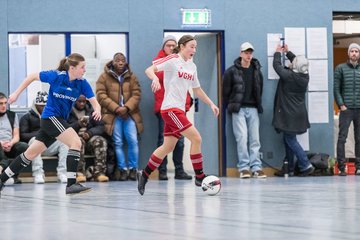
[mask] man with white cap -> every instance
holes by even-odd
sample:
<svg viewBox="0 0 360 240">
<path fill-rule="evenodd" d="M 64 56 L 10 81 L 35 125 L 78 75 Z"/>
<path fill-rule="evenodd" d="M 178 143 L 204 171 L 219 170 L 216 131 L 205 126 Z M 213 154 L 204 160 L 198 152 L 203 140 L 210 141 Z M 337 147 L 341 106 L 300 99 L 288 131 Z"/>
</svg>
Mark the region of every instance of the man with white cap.
<svg viewBox="0 0 360 240">
<path fill-rule="evenodd" d="M 360 96 L 360 69 L 359 65 L 360 51 L 360 46 L 356 43 L 350 43 L 348 50 L 348 54 L 349 60 L 345 63 L 340 64 L 335 68 L 334 77 L 334 98 L 340 110 L 339 123 L 339 130 L 337 146 L 337 160 L 339 171 L 339 176 L 346 176 L 345 166 L 346 162 L 345 155 L 345 144 L 351 122 L 354 124 L 355 148 L 355 159 L 356 175 L 360 175 Z"/>
<path fill-rule="evenodd" d="M 234 65 L 226 70 L 223 77 L 223 96 L 224 102 L 228 110 L 232 115 L 233 132 L 237 143 L 238 163 L 238 167 L 240 174 L 240 178 L 249 178 L 252 176 L 255 178 L 267 178 L 262 169 L 262 164 L 259 153 L 260 147 L 260 138 L 259 129 L 260 123 L 258 114 L 263 112 L 262 103 L 263 76 L 260 70 L 261 66 L 259 61 L 253 57 L 254 47 L 248 42 L 244 42 L 240 48 L 240 57 L 234 60 Z"/>
<path fill-rule="evenodd" d="M 164 122 L 161 116 L 160 111 L 161 105 L 163 101 L 165 91 L 163 83 L 163 72 L 157 72 L 156 75 L 158 76 L 161 87 L 158 91 L 154 92 L 154 110 L 155 114 L 158 119 L 159 132 L 158 135 L 158 146 L 162 145 L 164 139 L 163 130 L 164 126 Z M 185 137 L 181 137 L 178 141 L 173 152 L 173 160 L 175 168 L 175 179 L 186 180 L 191 180 L 192 176 L 189 175 L 184 171 L 183 164 L 184 138 Z M 167 56 L 174 53 L 174 50 L 177 45 L 177 41 L 175 37 L 176 36 L 168 35 L 163 39 L 162 45 L 162 49 L 158 53 L 158 55 L 152 60 L 156 60 Z M 159 180 L 168 180 L 167 173 L 167 157 L 165 157 L 161 164 L 158 168 L 159 172 Z M 191 97 L 189 92 L 187 96 L 185 110 L 188 111 L 191 106 Z"/>
</svg>

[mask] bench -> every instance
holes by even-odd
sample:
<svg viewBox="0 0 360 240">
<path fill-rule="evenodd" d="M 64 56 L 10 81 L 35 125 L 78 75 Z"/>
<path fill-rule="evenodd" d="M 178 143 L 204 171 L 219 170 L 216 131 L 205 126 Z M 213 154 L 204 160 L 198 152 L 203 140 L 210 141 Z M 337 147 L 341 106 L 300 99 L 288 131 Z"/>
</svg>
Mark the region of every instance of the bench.
<svg viewBox="0 0 360 240">
<path fill-rule="evenodd" d="M 58 159 L 56 155 L 54 156 L 42 156 L 43 162 L 43 167 L 45 174 L 46 178 L 46 182 L 56 182 L 57 180 L 57 174 L 56 170 L 58 163 Z M 24 182 L 33 182 L 32 171 L 31 164 L 23 170 L 19 175 L 19 178 Z M 87 165 L 92 163 L 95 156 L 93 155 L 84 155 L 85 160 L 87 164 Z"/>
</svg>

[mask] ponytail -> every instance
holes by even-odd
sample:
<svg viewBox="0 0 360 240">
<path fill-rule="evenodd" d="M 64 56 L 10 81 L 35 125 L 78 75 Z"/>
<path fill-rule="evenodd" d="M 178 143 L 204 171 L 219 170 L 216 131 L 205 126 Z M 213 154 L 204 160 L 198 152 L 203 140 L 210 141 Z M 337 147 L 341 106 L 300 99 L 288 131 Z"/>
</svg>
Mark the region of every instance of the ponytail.
<svg viewBox="0 0 360 240">
<path fill-rule="evenodd" d="M 82 55 L 77 53 L 73 53 L 67 57 L 63 58 L 60 62 L 58 67 L 57 70 L 62 71 L 68 71 L 70 66 L 74 66 L 75 67 L 81 62 L 85 61 L 85 59 Z"/>
</svg>

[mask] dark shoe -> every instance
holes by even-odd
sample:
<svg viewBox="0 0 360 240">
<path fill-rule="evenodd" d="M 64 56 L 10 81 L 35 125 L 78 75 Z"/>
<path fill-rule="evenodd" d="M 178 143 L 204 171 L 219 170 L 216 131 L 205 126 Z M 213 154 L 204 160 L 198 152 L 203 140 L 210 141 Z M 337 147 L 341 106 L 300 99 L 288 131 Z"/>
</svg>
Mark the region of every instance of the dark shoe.
<svg viewBox="0 0 360 240">
<path fill-rule="evenodd" d="M 126 170 L 125 169 L 121 169 L 120 172 L 119 182 L 120 181 L 127 181 L 128 179 L 128 174 Z"/>
<path fill-rule="evenodd" d="M 192 176 L 187 174 L 187 173 L 183 171 L 181 172 L 175 173 L 175 179 L 184 180 L 191 180 L 192 178 Z"/>
<path fill-rule="evenodd" d="M 130 169 L 128 179 L 134 181 L 136 181 L 137 178 L 136 177 L 137 170 L 135 169 Z"/>
<path fill-rule="evenodd" d="M 314 173 L 315 169 L 313 166 L 310 166 L 309 168 L 302 172 L 301 172 L 299 176 L 304 177 L 311 175 Z"/>
<path fill-rule="evenodd" d="M 338 175 L 341 176 L 347 176 L 347 173 L 344 171 L 342 171 L 340 170 Z"/>
<path fill-rule="evenodd" d="M 205 177 L 207 177 L 207 175 L 203 175 L 205 176 L 201 178 L 197 178 L 195 175 L 195 185 L 199 187 L 203 186 L 202 185 L 202 182 Z"/>
<path fill-rule="evenodd" d="M 147 180 L 144 176 L 143 178 L 142 171 L 138 171 L 136 175 L 138 183 L 138 190 L 141 195 L 143 195 L 145 191 L 145 186 L 148 180 L 148 178 Z"/>
<path fill-rule="evenodd" d="M 360 174 L 360 169 L 356 169 L 355 174 L 355 175 L 359 176 Z"/>
<path fill-rule="evenodd" d="M 14 178 L 14 184 L 22 184 L 22 182 L 17 176 L 12 178 Z"/>
<path fill-rule="evenodd" d="M 75 183 L 68 187 L 66 187 L 66 194 L 69 195 L 81 193 L 85 193 L 91 191 L 91 188 L 87 187 L 84 186 L 79 183 Z"/>
<path fill-rule="evenodd" d="M 278 177 L 284 177 L 285 175 L 284 171 L 282 170 L 280 170 L 274 173 L 274 175 Z M 294 172 L 289 172 L 288 175 L 289 177 L 293 177 L 294 176 Z"/>
<path fill-rule="evenodd" d="M 159 172 L 159 180 L 167 181 L 168 179 L 166 172 Z"/>
</svg>

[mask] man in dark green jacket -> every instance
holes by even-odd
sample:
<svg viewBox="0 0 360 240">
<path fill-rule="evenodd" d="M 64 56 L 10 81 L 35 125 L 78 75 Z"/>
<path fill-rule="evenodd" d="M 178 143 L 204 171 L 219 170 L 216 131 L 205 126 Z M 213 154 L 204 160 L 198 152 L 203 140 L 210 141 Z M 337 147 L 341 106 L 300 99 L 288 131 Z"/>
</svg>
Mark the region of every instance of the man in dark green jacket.
<svg viewBox="0 0 360 240">
<path fill-rule="evenodd" d="M 354 124 L 355 148 L 355 153 L 356 175 L 360 175 L 360 69 L 359 65 L 360 51 L 360 46 L 356 43 L 352 43 L 349 45 L 348 52 L 349 60 L 345 63 L 340 64 L 336 67 L 334 75 L 334 94 L 335 100 L 340 110 L 339 123 L 339 132 L 337 144 L 337 159 L 340 176 L 346 176 L 345 165 L 346 162 L 345 157 L 345 144 L 351 122 Z"/>
</svg>

